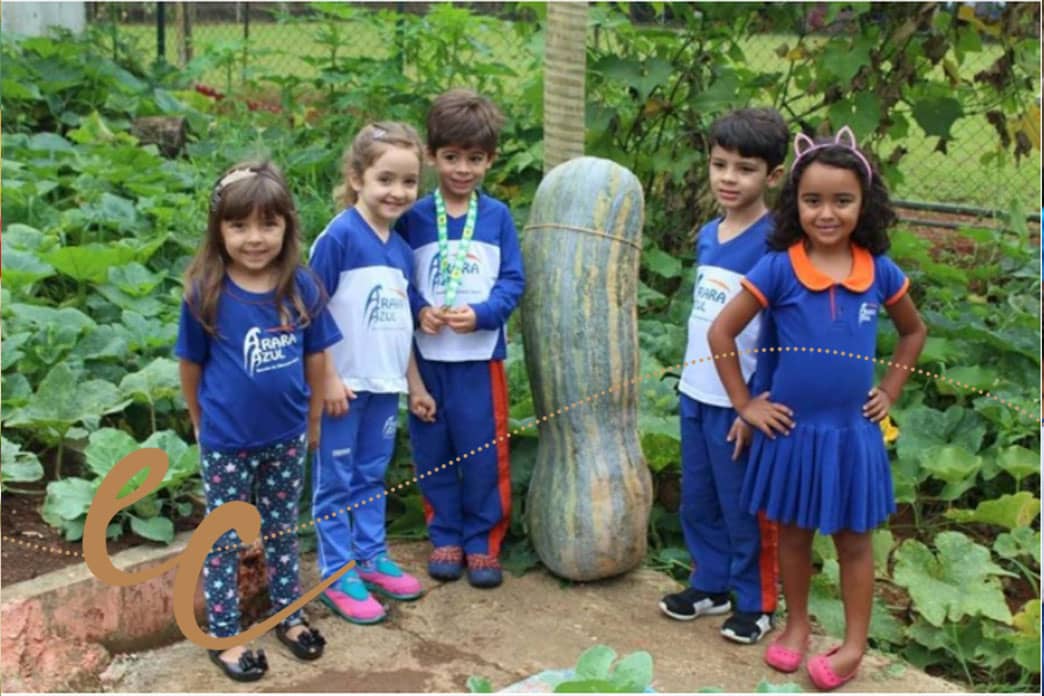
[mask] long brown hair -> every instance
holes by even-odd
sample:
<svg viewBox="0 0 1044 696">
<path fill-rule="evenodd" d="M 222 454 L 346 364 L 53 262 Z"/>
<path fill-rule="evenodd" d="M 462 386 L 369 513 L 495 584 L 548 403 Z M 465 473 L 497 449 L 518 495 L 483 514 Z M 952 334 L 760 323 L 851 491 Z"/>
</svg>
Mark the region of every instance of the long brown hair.
<svg viewBox="0 0 1044 696">
<path fill-rule="evenodd" d="M 262 217 L 282 217 L 286 223 L 281 251 L 273 261 L 276 272 L 275 300 L 281 323 L 287 325 L 296 323 L 300 326 L 307 326 L 311 316 L 298 288 L 296 274 L 300 267 L 300 225 L 293 198 L 282 172 L 271 161 L 239 163 L 227 170 L 217 182 L 211 192 L 206 235 L 184 276 L 184 293 L 190 309 L 209 334 L 217 336 L 217 310 L 230 259 L 223 242 L 220 225 L 224 221 L 245 219 L 255 212 Z"/>
<path fill-rule="evenodd" d="M 419 136 L 414 128 L 404 123 L 387 121 L 368 124 L 360 130 L 342 156 L 342 167 L 343 181 L 333 192 L 335 203 L 342 208 L 347 208 L 355 204 L 357 195 L 350 183 L 350 179 L 353 175 L 361 180 L 365 171 L 385 152 L 386 148 L 390 146 L 407 148 L 416 152 L 419 162 L 423 163 L 423 147 Z"/>
</svg>

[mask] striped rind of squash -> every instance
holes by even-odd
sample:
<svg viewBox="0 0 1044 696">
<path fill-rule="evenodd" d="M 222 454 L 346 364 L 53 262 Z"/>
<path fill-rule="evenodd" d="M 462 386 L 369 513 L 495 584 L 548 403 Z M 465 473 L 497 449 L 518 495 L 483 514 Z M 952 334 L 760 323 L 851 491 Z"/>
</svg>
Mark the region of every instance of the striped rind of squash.
<svg viewBox="0 0 1044 696">
<path fill-rule="evenodd" d="M 521 307 L 526 363 L 537 417 L 559 414 L 540 424 L 538 453 L 527 497 L 528 526 L 532 543 L 545 566 L 557 575 L 582 582 L 621 574 L 639 565 L 645 556 L 652 495 L 651 477 L 639 445 L 637 421 L 639 354 L 637 328 L 637 289 L 644 201 L 640 183 L 630 171 L 608 160 L 583 156 L 561 164 L 548 173 L 537 190 L 522 243 L 527 284 Z M 611 393 L 558 414 L 559 409 L 609 389 Z"/>
</svg>

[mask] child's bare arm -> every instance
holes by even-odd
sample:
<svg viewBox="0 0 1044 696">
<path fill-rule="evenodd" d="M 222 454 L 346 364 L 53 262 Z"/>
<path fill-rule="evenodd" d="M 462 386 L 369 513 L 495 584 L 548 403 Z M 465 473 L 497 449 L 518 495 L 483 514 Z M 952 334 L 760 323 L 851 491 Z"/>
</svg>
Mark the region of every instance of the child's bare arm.
<svg viewBox="0 0 1044 696">
<path fill-rule="evenodd" d="M 325 358 L 323 362 L 323 383 L 321 391 L 325 405 L 327 415 L 334 417 L 339 417 L 347 413 L 349 409 L 348 401 L 355 398 L 354 394 L 345 386 L 336 370 L 335 362 L 329 348 L 324 351 Z"/>
<path fill-rule="evenodd" d="M 201 412 L 198 399 L 198 392 L 202 374 L 202 365 L 183 358 L 179 360 L 179 373 L 182 393 L 189 413 L 197 441 L 198 441 Z"/>
<path fill-rule="evenodd" d="M 324 382 L 326 375 L 326 354 L 323 350 L 305 356 L 305 376 L 311 393 L 310 397 L 308 417 L 308 438 L 309 448 L 318 448 L 319 431 L 324 404 Z"/>
<path fill-rule="evenodd" d="M 427 389 L 417 367 L 414 352 L 411 350 L 407 371 L 408 395 L 409 409 L 416 416 L 426 422 L 434 422 L 436 413 L 436 404 Z"/>
<path fill-rule="evenodd" d="M 735 409 L 746 422 L 762 431 L 770 438 L 774 438 L 774 432 L 787 433 L 793 428 L 792 411 L 784 405 L 768 402 L 767 393 L 752 397 L 742 376 L 735 339 L 756 315 L 761 307 L 754 295 L 745 290 L 727 304 L 712 324 L 708 333 L 708 343 L 715 358 L 714 363 L 724 387 Z"/>
<path fill-rule="evenodd" d="M 872 390 L 864 407 L 864 415 L 876 422 L 882 420 L 887 414 L 890 406 L 897 400 L 910 373 L 907 368 L 914 368 L 925 343 L 927 330 L 913 302 L 908 295 L 904 295 L 899 301 L 885 307 L 900 337 L 892 356 L 893 365 L 889 367 L 878 387 Z"/>
</svg>

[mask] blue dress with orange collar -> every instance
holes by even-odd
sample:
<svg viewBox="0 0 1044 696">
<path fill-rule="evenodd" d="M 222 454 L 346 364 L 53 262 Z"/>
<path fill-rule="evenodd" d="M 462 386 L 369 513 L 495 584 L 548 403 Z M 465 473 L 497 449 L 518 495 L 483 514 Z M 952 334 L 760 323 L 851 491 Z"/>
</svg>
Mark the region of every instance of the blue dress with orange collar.
<svg viewBox="0 0 1044 696">
<path fill-rule="evenodd" d="M 895 509 L 890 466 L 880 427 L 861 413 L 873 385 L 878 311 L 900 300 L 908 290 L 909 280 L 886 255 L 875 256 L 853 244 L 853 265 L 849 277 L 838 284 L 813 266 L 800 241 L 787 251 L 766 255 L 742 282 L 764 307 L 772 309 L 782 351 L 771 379 L 771 400 L 789 406 L 794 412 L 795 427 L 789 435 L 770 439 L 756 431 L 743 488 L 742 503 L 751 512 L 764 511 L 768 519 L 830 534 L 843 530 L 864 532 L 879 526 Z"/>
</svg>

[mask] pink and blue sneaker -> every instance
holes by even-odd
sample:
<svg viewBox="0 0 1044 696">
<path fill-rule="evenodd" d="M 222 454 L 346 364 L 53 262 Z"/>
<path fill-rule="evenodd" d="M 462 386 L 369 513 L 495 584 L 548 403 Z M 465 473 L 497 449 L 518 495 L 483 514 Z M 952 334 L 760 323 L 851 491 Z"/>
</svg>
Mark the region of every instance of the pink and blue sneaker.
<svg viewBox="0 0 1044 696">
<path fill-rule="evenodd" d="M 320 596 L 320 600 L 330 608 L 334 613 L 350 622 L 365 625 L 378 623 L 384 619 L 386 615 L 384 607 L 372 597 L 357 571 L 353 568 L 345 573 L 337 583 L 323 592 Z"/>
<path fill-rule="evenodd" d="M 367 588 L 393 599 L 407 601 L 419 598 L 423 593 L 422 585 L 415 577 L 403 571 L 385 554 L 381 554 L 374 558 L 357 564 L 358 574 L 365 584 Z"/>
</svg>

